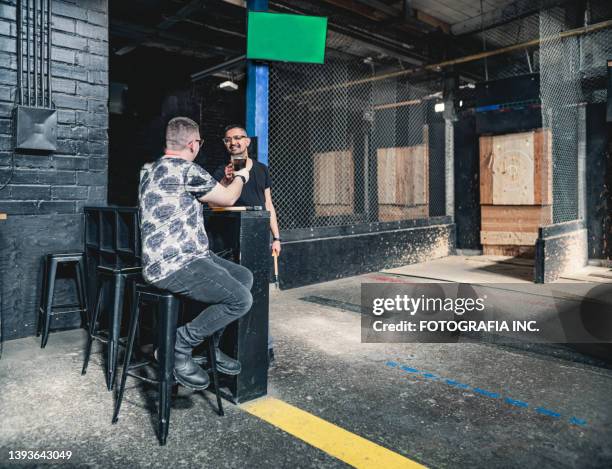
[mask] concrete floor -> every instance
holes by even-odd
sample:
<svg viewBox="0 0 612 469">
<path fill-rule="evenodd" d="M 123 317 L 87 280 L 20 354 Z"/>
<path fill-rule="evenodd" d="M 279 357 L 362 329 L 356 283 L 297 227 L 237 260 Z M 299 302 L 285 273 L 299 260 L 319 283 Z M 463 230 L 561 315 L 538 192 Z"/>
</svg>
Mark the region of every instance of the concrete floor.
<svg viewBox="0 0 612 469">
<path fill-rule="evenodd" d="M 532 268 L 521 261 L 456 257 L 282 292 L 271 290 L 271 326 L 278 365 L 270 371 L 269 394 L 429 467 L 612 467 L 612 366 L 571 351 L 521 348 L 483 344 L 361 344 L 360 339 L 360 315 L 355 312 L 361 283 L 422 277 L 421 282 L 435 279 L 489 282 L 520 281 Z M 38 339 L 28 338 L 5 343 L 0 366 L 0 466 L 7 466 L 9 450 L 72 450 L 71 465 L 82 467 L 213 467 L 217 468 L 346 467 L 342 462 L 226 402 L 226 417 L 219 417 L 213 412 L 214 398 L 210 393 L 193 393 L 182 389 L 173 403 L 168 446 L 158 447 L 155 435 L 155 391 L 129 380 L 119 424 L 110 425 L 114 397 L 105 390 L 101 353 L 94 354 L 87 375 L 80 376 L 85 331 L 52 332 L 46 350 L 40 350 Z M 592 273 L 608 275 L 609 269 L 590 268 L 576 275 L 589 279 Z M 528 404 L 527 408 L 509 404 L 505 397 Z M 446 382 L 469 384 L 468 390 Z M 401 371 L 401 364 L 417 372 Z"/>
</svg>

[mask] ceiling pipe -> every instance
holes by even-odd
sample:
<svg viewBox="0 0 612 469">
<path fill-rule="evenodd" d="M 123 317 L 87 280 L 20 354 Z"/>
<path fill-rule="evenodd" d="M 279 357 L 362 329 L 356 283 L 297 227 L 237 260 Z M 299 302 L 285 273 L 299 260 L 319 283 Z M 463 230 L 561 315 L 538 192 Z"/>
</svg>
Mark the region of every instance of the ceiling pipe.
<svg viewBox="0 0 612 469">
<path fill-rule="evenodd" d="M 337 89 L 404 76 L 409 76 L 424 72 L 431 71 L 439 72 L 442 68 L 467 63 L 534 47 L 553 41 L 574 37 L 610 28 L 612 27 L 612 20 L 608 20 L 596 24 L 573 29 L 561 33 L 556 35 L 540 38 L 514 45 L 502 48 L 470 55 L 455 59 L 448 60 L 411 69 L 398 71 L 363 79 L 351 81 L 304 92 L 293 96 L 304 96 Z"/>
<path fill-rule="evenodd" d="M 242 55 L 223 62 L 191 75 L 190 76 L 192 82 L 196 82 L 205 78 L 215 73 L 226 69 L 234 65 L 242 62 L 246 60 L 246 55 Z"/>
</svg>

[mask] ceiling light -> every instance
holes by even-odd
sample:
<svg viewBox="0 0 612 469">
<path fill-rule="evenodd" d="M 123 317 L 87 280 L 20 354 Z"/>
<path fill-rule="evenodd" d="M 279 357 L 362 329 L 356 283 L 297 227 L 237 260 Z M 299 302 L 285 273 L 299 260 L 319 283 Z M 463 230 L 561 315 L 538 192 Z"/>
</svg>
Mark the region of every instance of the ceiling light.
<svg viewBox="0 0 612 469">
<path fill-rule="evenodd" d="M 225 91 L 235 91 L 238 89 L 238 85 L 231 80 L 227 80 L 222 83 L 219 84 L 219 89 Z"/>
<path fill-rule="evenodd" d="M 239 89 L 239 86 L 235 82 L 231 80 L 228 80 L 223 82 L 218 85 L 218 88 L 225 91 L 235 91 Z"/>
</svg>

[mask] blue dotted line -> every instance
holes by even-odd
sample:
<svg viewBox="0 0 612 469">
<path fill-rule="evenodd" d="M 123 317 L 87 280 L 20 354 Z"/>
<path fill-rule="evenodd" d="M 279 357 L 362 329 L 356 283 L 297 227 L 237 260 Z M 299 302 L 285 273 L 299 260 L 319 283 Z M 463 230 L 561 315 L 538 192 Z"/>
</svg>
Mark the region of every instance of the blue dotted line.
<svg viewBox="0 0 612 469">
<path fill-rule="evenodd" d="M 453 387 L 466 390 L 470 389 L 475 393 L 487 397 L 497 399 L 503 397 L 498 393 L 493 392 L 480 388 L 471 386 L 454 380 L 441 378 L 440 376 L 425 371 L 410 367 L 391 361 L 387 361 L 386 366 L 393 368 L 397 368 L 405 372 L 413 374 L 417 374 L 423 378 L 442 382 Z M 543 407 L 538 407 L 534 410 L 540 414 L 557 419 L 561 418 L 562 414 Z M 504 402 L 510 405 L 520 408 L 528 408 L 531 406 L 526 402 L 508 397 L 504 397 Z M 586 426 L 588 421 L 572 416 L 568 420 L 570 424 L 581 426 Z"/>
</svg>

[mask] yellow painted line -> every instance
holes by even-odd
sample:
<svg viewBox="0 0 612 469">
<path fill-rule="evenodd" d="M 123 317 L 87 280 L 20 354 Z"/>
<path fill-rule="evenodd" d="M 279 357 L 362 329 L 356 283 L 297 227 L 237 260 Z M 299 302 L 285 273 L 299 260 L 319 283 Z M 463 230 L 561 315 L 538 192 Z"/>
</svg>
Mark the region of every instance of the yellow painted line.
<svg viewBox="0 0 612 469">
<path fill-rule="evenodd" d="M 356 468 L 423 468 L 426 467 L 401 455 L 313 415 L 275 398 L 264 398 L 241 405 L 242 409 L 279 428 L 295 437 Z"/>
</svg>

